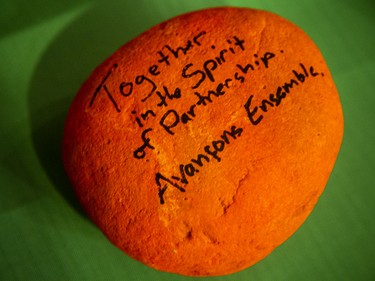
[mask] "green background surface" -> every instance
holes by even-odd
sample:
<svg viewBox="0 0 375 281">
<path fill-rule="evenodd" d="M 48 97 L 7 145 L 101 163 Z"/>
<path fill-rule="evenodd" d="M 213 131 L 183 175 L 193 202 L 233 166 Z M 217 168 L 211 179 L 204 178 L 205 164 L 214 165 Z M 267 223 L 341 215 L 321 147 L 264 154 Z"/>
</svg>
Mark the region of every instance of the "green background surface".
<svg viewBox="0 0 375 281">
<path fill-rule="evenodd" d="M 56 1 L 10 1 L 0 0 L 0 9 L 0 167 L 0 280 L 153 280 L 194 280 L 191 278 L 155 271 L 126 256 L 111 244 L 87 218 L 79 207 L 63 170 L 60 158 L 60 143 L 64 119 L 71 100 L 81 84 L 95 67 L 122 45 L 150 27 L 173 16 L 201 8 L 227 5 L 259 8 L 275 12 L 294 22 L 307 32 L 320 48 L 330 68 L 341 97 L 345 119 L 344 141 L 335 167 L 326 189 L 312 214 L 301 228 L 286 242 L 265 259 L 254 266 L 238 273 L 222 277 L 200 278 L 209 280 L 375 280 L 375 171 L 375 133 L 374 129 L 375 111 L 375 6 L 374 1 L 262 1 L 258 0 L 242 1 L 171 1 L 104 1 L 82 0 Z"/>
</svg>

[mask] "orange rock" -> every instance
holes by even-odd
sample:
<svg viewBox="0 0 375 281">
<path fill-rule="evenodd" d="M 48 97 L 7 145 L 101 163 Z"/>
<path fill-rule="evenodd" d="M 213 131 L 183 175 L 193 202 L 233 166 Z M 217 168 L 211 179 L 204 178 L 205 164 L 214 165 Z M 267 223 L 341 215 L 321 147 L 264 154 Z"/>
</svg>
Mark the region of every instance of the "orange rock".
<svg viewBox="0 0 375 281">
<path fill-rule="evenodd" d="M 130 256 L 156 269 L 186 275 L 205 276 L 230 274 L 250 266 L 263 259 L 295 232 L 307 218 L 324 189 L 335 162 L 343 137 L 343 117 L 338 94 L 327 65 L 317 47 L 303 31 L 283 18 L 268 12 L 242 8 L 215 8 L 182 15 L 160 24 L 142 34 L 122 47 L 97 68 L 83 85 L 72 103 L 66 122 L 63 141 L 63 157 L 65 168 L 80 201 L 90 217 L 113 243 Z"/>
</svg>

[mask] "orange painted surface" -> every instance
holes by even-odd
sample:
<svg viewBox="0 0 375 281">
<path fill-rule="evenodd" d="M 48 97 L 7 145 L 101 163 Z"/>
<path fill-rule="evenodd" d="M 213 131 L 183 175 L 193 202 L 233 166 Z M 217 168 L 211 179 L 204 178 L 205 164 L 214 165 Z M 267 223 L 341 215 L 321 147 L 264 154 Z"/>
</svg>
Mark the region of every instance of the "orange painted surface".
<svg viewBox="0 0 375 281">
<path fill-rule="evenodd" d="M 73 102 L 66 121 L 63 142 L 63 158 L 66 170 L 78 197 L 89 216 L 113 243 L 130 256 L 156 269 L 185 275 L 200 276 L 225 275 L 244 269 L 263 259 L 295 232 L 309 215 L 325 187 L 339 151 L 343 134 L 343 118 L 340 100 L 329 70 L 319 50 L 304 32 L 288 21 L 268 12 L 236 8 L 218 8 L 186 14 L 155 26 L 122 47 L 97 68 L 83 85 Z"/>
</svg>

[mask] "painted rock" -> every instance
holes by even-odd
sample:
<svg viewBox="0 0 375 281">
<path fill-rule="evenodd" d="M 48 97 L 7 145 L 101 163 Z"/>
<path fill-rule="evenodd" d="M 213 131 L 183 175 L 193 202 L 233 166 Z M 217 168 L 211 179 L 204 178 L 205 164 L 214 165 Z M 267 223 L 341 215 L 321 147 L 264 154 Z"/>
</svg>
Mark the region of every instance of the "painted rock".
<svg viewBox="0 0 375 281">
<path fill-rule="evenodd" d="M 66 120 L 63 139 L 63 157 L 65 168 L 81 204 L 91 219 L 114 244 L 130 256 L 155 269 L 184 275 L 201 276 L 224 275 L 244 269 L 262 260 L 287 239 L 300 227 L 312 210 L 328 181 L 341 145 L 343 134 L 343 118 L 340 100 L 329 70 L 318 48 L 304 32 L 289 21 L 269 12 L 242 8 L 215 8 L 182 15 L 157 25 L 123 46 L 97 68 L 83 85 L 73 101 Z"/>
</svg>

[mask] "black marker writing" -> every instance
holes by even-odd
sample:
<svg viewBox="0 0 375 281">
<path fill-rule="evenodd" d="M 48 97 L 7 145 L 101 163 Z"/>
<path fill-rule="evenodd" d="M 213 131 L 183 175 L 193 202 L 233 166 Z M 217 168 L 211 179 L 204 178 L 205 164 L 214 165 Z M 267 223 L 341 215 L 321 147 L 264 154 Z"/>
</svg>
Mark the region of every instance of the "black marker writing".
<svg viewBox="0 0 375 281">
<path fill-rule="evenodd" d="M 245 41 L 240 39 L 236 36 L 233 36 L 234 44 L 232 45 L 237 46 L 237 50 L 231 47 L 222 49 L 219 53 L 217 57 L 211 58 L 204 62 L 201 69 L 191 70 L 194 65 L 193 63 L 186 64 L 182 71 L 182 77 L 191 79 L 193 76 L 196 82 L 191 88 L 196 90 L 206 79 L 206 78 L 212 82 L 215 82 L 214 72 L 218 67 L 227 62 L 228 58 L 227 57 L 230 53 L 235 56 L 236 52 L 245 51 L 244 44 Z M 227 40 L 227 44 L 232 44 L 232 40 Z M 215 48 L 213 45 L 211 48 Z"/>
<path fill-rule="evenodd" d="M 231 145 L 231 140 L 235 140 L 242 135 L 243 129 L 234 125 L 228 130 L 224 130 L 222 134 L 219 139 L 213 141 L 208 145 L 204 146 L 204 152 L 199 153 L 196 158 L 192 158 L 188 164 L 179 164 L 179 176 L 174 175 L 169 178 L 163 175 L 159 172 L 157 173 L 155 178 L 158 189 L 158 193 L 160 204 L 165 204 L 164 195 L 167 190 L 169 185 L 171 185 L 176 188 L 181 192 L 185 192 L 185 188 L 181 185 L 187 185 L 190 181 L 187 179 L 194 177 L 198 172 L 199 174 L 201 168 L 203 168 L 205 164 L 210 163 L 211 160 L 216 160 L 217 162 L 221 162 L 220 152 L 222 154 L 224 150 L 230 143 Z M 165 184 L 163 186 L 161 182 L 163 180 Z"/>
<path fill-rule="evenodd" d="M 117 112 L 120 112 L 120 110 L 117 104 L 112 95 L 106 86 L 105 81 L 106 83 L 106 81 L 112 73 L 118 66 L 117 64 L 114 64 L 102 80 L 103 81 L 99 84 L 94 93 L 91 100 L 90 99 L 89 107 L 93 107 L 92 106 L 98 94 L 102 88 L 103 88 Z"/>
<path fill-rule="evenodd" d="M 253 106 L 253 99 L 254 95 L 250 95 L 244 106 L 249 120 L 252 125 L 256 126 L 262 121 L 264 116 L 261 112 L 265 113 L 268 112 L 269 107 L 278 107 L 281 103 L 284 98 L 291 92 L 291 90 L 305 82 L 307 78 L 311 77 L 315 77 L 320 74 L 315 71 L 313 65 L 307 68 L 301 63 L 299 64 L 300 68 L 299 71 L 295 70 L 290 71 L 293 73 L 294 77 L 287 82 L 282 85 L 277 87 L 275 93 L 270 93 L 267 99 L 263 99 L 259 105 Z M 324 75 L 322 72 L 320 75 Z"/>
<path fill-rule="evenodd" d="M 266 52 L 260 59 L 260 60 L 265 68 L 268 68 L 270 60 L 275 57 L 275 54 L 271 52 Z M 243 74 L 247 74 L 250 70 L 254 71 L 256 69 L 253 64 L 249 63 L 248 63 L 245 65 L 237 64 L 236 66 Z M 259 67 L 260 67 L 260 63 L 257 59 L 254 64 Z M 255 54 L 254 57 L 258 58 L 258 56 L 259 55 Z"/>
<path fill-rule="evenodd" d="M 142 121 L 147 121 L 150 116 L 155 117 L 156 115 L 153 111 L 149 109 L 148 111 L 147 109 L 145 113 L 141 113 L 140 117 L 136 117 L 136 119 L 135 119 L 139 127 L 143 127 L 143 125 Z M 133 114 L 137 114 L 138 113 L 134 110 L 130 112 Z"/>
<path fill-rule="evenodd" d="M 152 131 L 152 128 L 147 128 L 149 129 L 145 129 L 142 133 L 142 136 L 141 136 L 143 143 L 139 148 L 135 150 L 133 154 L 135 158 L 140 159 L 144 158 L 146 154 L 145 150 L 147 149 L 145 148 L 154 149 L 154 148 L 150 143 L 150 138 L 147 138 L 146 136 L 148 132 Z"/>
<path fill-rule="evenodd" d="M 175 48 L 174 48 L 168 45 L 166 45 L 162 48 L 168 50 L 168 52 L 164 53 L 162 49 L 156 53 L 160 56 L 160 58 L 157 62 L 164 63 L 168 66 L 170 65 L 169 56 L 166 54 L 169 53 L 173 55 L 175 59 L 177 59 L 183 55 L 186 55 L 188 51 L 194 47 L 194 45 L 198 46 L 202 46 L 200 41 L 205 34 L 206 36 L 206 31 L 201 31 L 200 33 L 195 36 L 194 36 L 192 40 L 188 40 L 185 46 L 179 46 Z"/>
</svg>

